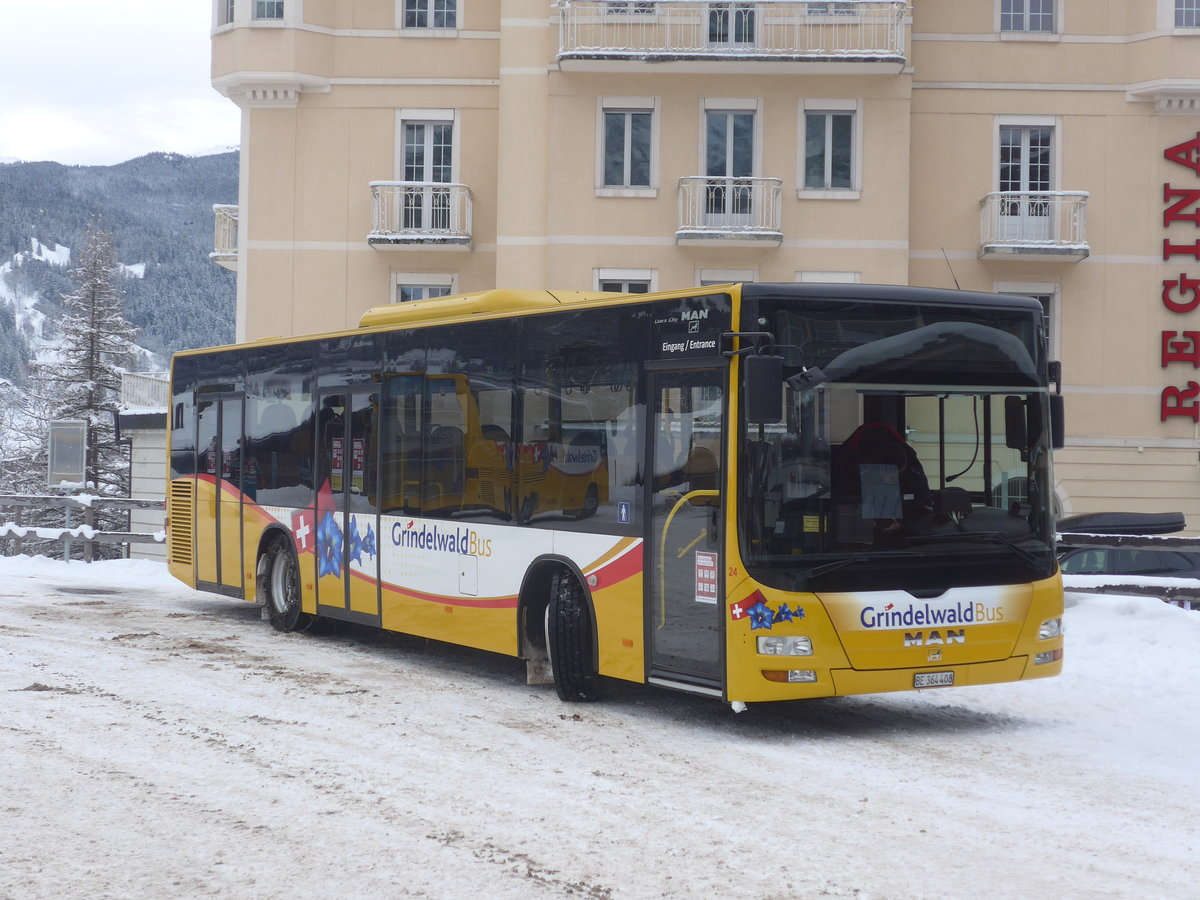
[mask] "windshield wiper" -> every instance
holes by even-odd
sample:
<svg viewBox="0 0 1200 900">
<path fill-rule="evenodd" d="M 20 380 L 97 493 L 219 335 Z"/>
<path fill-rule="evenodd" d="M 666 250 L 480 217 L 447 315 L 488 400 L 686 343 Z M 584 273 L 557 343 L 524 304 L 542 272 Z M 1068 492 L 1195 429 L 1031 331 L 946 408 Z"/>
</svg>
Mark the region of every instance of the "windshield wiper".
<svg viewBox="0 0 1200 900">
<path fill-rule="evenodd" d="M 819 576 L 848 566 L 865 562 L 888 560 L 904 557 L 919 557 L 923 555 L 918 551 L 889 551 L 885 552 L 860 552 L 821 564 L 805 572 L 806 577 L 810 578 Z"/>
<path fill-rule="evenodd" d="M 1001 544 L 1023 559 L 1027 563 L 1031 565 L 1038 565 L 1043 561 L 1036 554 L 1013 541 L 999 532 L 975 532 L 964 531 L 960 532 L 947 532 L 925 535 L 911 535 L 906 538 L 911 542 L 947 542 L 955 540 L 971 541 L 978 540 Z"/>
</svg>

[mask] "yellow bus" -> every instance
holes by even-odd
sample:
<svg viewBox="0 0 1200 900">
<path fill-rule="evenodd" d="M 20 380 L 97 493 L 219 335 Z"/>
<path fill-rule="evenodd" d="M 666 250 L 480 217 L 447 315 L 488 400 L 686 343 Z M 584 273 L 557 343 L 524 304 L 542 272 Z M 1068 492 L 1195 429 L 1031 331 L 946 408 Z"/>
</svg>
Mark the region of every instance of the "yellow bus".
<svg viewBox="0 0 1200 900">
<path fill-rule="evenodd" d="M 179 353 L 173 360 L 167 555 L 172 574 L 193 587 L 259 603 L 275 628 L 287 632 L 343 620 L 524 658 L 530 683 L 553 682 L 563 700 L 591 699 L 607 677 L 746 703 L 1013 681 L 1059 674 L 1062 664 L 1062 586 L 1054 551 L 1051 451 L 1063 443 L 1059 366 L 1047 359 L 1042 307 L 1030 298 L 896 286 L 747 283 L 638 295 L 498 290 L 372 309 L 355 330 Z"/>
</svg>

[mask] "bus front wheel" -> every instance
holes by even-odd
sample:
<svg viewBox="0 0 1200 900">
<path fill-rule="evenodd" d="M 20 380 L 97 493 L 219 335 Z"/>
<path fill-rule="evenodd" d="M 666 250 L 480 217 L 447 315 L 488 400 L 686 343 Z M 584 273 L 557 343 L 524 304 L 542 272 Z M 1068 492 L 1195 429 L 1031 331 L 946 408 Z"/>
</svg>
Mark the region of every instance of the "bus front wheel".
<svg viewBox="0 0 1200 900">
<path fill-rule="evenodd" d="M 271 625 L 277 630 L 283 632 L 303 631 L 310 625 L 313 617 L 302 612 L 299 570 L 294 551 L 285 539 L 279 538 L 272 542 L 264 553 L 264 564 L 259 568 L 263 574 L 259 585 L 263 589 L 265 603 Z"/>
<path fill-rule="evenodd" d="M 564 570 L 554 573 L 550 583 L 549 602 L 546 608 L 545 621 L 547 645 L 555 687 L 559 698 L 565 701 L 594 700 L 597 696 L 596 677 L 593 665 L 593 632 L 587 603 L 582 588 L 574 576 Z"/>
</svg>

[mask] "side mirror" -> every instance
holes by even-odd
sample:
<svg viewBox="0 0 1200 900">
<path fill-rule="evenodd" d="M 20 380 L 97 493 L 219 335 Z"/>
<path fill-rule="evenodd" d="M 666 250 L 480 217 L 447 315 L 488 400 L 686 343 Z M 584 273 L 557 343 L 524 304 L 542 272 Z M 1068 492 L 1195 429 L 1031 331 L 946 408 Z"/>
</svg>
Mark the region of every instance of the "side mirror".
<svg viewBox="0 0 1200 900">
<path fill-rule="evenodd" d="M 1011 449 L 1026 451 L 1029 443 L 1028 437 L 1026 404 L 1022 397 L 1015 396 L 1005 396 L 1005 432 L 1006 446 Z"/>
<path fill-rule="evenodd" d="M 1056 450 L 1061 449 L 1065 446 L 1065 410 L 1063 394 L 1049 394 L 1051 429 L 1051 448 Z"/>
<path fill-rule="evenodd" d="M 774 424 L 783 420 L 783 356 L 750 355 L 743 357 L 746 415 L 747 421 L 752 424 Z"/>
</svg>

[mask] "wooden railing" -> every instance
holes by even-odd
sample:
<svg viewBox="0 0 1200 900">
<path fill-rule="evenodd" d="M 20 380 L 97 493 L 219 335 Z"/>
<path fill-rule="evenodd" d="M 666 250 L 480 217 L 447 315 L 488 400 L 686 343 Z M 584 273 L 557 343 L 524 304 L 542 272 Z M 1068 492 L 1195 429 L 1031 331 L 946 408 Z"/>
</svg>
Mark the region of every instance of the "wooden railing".
<svg viewBox="0 0 1200 900">
<path fill-rule="evenodd" d="M 86 496 L 0 495 L 0 555 L 21 555 L 28 541 L 62 542 L 63 558 L 69 560 L 77 543 L 81 547 L 82 559 L 90 563 L 95 556 L 95 544 L 112 544 L 126 546 L 137 543 L 164 543 L 165 532 L 98 531 L 95 526 L 97 513 L 102 510 L 165 509 L 165 501 L 160 499 L 135 499 Z M 63 527 L 24 524 L 29 509 L 43 510 L 63 509 Z"/>
</svg>

